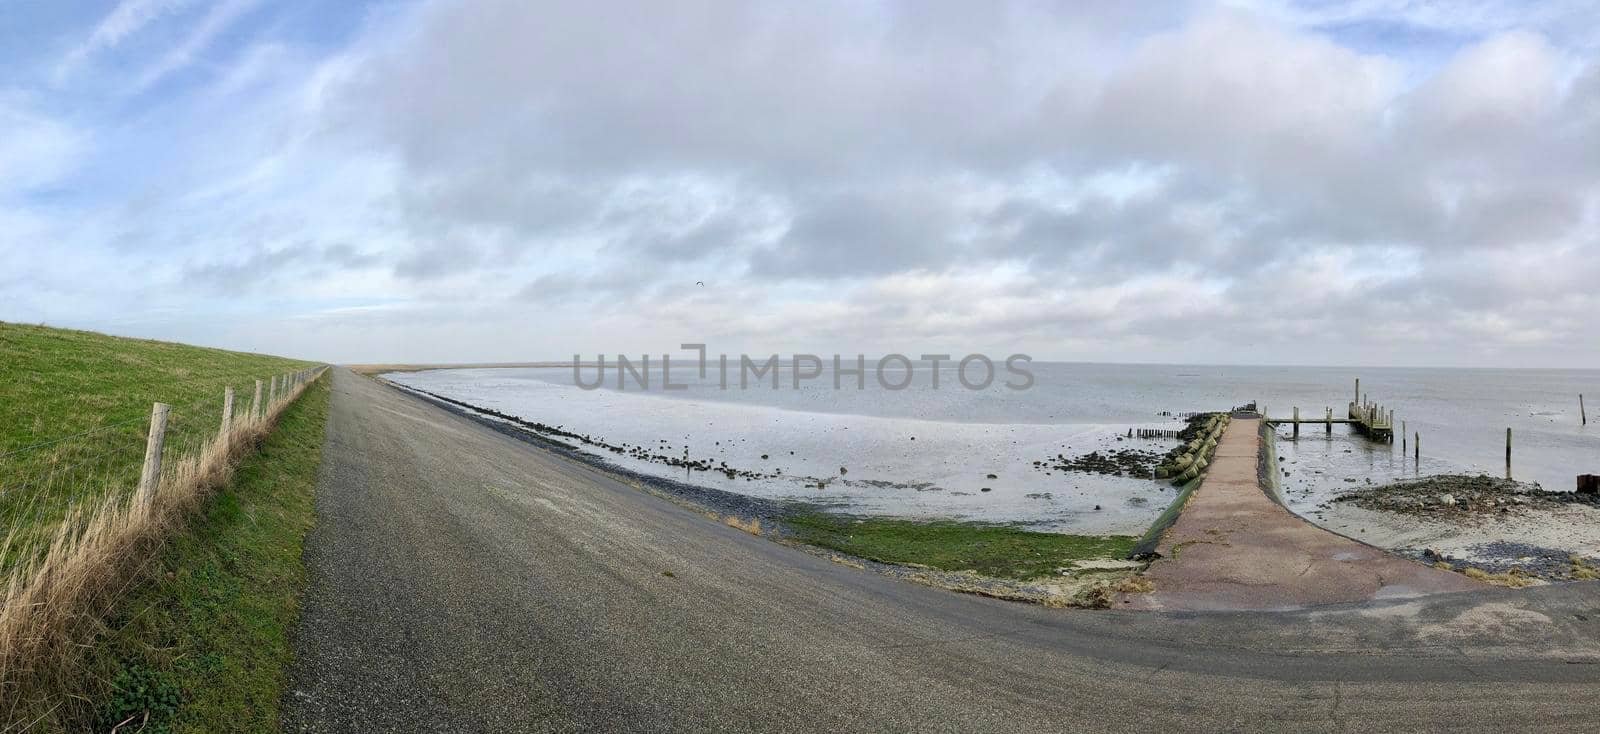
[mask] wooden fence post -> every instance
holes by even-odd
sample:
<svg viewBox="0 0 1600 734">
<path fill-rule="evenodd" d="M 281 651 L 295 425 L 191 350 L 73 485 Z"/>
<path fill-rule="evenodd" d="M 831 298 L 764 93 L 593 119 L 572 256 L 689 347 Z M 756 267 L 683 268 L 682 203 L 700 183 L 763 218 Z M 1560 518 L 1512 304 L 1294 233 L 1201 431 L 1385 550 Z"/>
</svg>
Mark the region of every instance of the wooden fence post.
<svg viewBox="0 0 1600 734">
<path fill-rule="evenodd" d="M 147 504 L 153 496 L 159 484 L 161 474 L 162 456 L 170 406 L 162 403 L 154 403 L 147 438 L 147 444 L 138 491 L 138 503 Z"/>
<path fill-rule="evenodd" d="M 251 410 L 252 420 L 260 420 L 262 414 L 261 409 L 262 392 L 263 384 L 261 380 L 257 379 L 254 385 L 254 393 Z"/>
<path fill-rule="evenodd" d="M 227 440 L 227 436 L 231 429 L 234 409 L 235 393 L 233 387 L 226 387 L 224 395 L 224 403 L 220 430 L 218 434 Z"/>
</svg>

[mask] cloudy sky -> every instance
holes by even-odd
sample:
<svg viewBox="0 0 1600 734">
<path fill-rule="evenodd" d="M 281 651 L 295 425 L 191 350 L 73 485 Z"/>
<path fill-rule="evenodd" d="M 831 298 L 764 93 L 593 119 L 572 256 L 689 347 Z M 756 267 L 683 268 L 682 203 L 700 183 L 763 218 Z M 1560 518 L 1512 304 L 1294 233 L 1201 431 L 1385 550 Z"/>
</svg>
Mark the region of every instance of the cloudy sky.
<svg viewBox="0 0 1600 734">
<path fill-rule="evenodd" d="M 429 0 L 366 3 L 308 0 L 0 0 L 0 318 L 342 361 L 453 361 L 569 358 L 574 353 L 654 352 L 703 341 L 715 352 L 1013 353 L 1060 360 L 1559 367 L 1600 364 L 1600 13 L 1591 1 L 1439 3 L 1399 0 L 1205 3 L 739 2 L 540 3 L 529 0 Z"/>
</svg>

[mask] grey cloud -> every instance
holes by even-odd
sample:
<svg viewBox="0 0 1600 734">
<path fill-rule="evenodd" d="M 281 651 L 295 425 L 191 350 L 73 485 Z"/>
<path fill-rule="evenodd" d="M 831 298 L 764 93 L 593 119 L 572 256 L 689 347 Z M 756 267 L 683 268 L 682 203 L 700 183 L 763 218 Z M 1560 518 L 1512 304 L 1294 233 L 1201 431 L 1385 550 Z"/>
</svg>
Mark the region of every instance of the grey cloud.
<svg viewBox="0 0 1600 734">
<path fill-rule="evenodd" d="M 1166 7 L 938 4 L 637 3 L 593 7 L 490 0 L 440 4 L 420 14 L 412 39 L 364 56 L 334 94 L 332 135 L 392 154 L 400 170 L 394 201 L 412 243 L 393 272 L 412 280 L 496 283 L 518 263 L 569 257 L 571 268 L 518 276 L 520 300 L 544 301 L 593 294 L 630 299 L 703 271 L 746 283 L 862 287 L 902 274 L 945 274 L 1013 267 L 1037 273 L 1043 297 L 1068 302 L 1087 288 L 1123 288 L 1134 299 L 1152 278 L 1179 277 L 1230 288 L 1243 336 L 1321 329 L 1359 340 L 1368 302 L 1333 290 L 1317 291 L 1325 310 L 1297 315 L 1258 295 L 1264 282 L 1312 275 L 1349 278 L 1399 263 L 1425 263 L 1428 275 L 1396 274 L 1373 287 L 1380 307 L 1438 306 L 1470 314 L 1525 311 L 1528 286 L 1473 275 L 1474 259 L 1511 251 L 1560 263 L 1554 252 L 1589 247 L 1600 182 L 1600 67 L 1562 74 L 1563 53 L 1542 36 L 1524 32 L 1482 38 L 1439 67 L 1417 70 L 1401 52 L 1384 57 L 1257 15 Z M 993 317 L 1028 334 L 1056 322 L 1107 338 L 1175 338 L 1163 320 L 1021 303 L 1032 312 Z M 920 309 L 890 299 L 862 307 L 908 330 Z M 1117 174 L 1131 169 L 1163 172 L 1120 191 Z M 754 296 L 742 307 L 775 314 L 782 304 Z"/>
<path fill-rule="evenodd" d="M 280 286 L 290 272 L 308 272 L 321 276 L 331 272 L 342 275 L 351 271 L 375 267 L 381 262 L 377 255 L 361 251 L 347 243 L 320 244 L 309 242 L 300 242 L 278 247 L 257 246 L 250 248 L 245 256 L 190 262 L 182 270 L 183 283 L 199 286 L 221 293 L 230 293 Z"/>
</svg>

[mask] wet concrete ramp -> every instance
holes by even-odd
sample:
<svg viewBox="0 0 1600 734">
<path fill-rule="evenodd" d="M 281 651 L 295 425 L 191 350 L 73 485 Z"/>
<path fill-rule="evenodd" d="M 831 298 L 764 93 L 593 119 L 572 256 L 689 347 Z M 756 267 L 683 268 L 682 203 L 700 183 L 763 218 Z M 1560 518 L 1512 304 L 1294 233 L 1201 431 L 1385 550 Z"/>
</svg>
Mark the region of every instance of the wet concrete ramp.
<svg viewBox="0 0 1600 734">
<path fill-rule="evenodd" d="M 1162 556 L 1145 573 L 1155 586 L 1151 593 L 1125 595 L 1118 607 L 1130 609 L 1201 610 L 1273 610 L 1480 589 L 1484 586 L 1459 574 L 1422 565 L 1319 528 L 1274 502 L 1261 488 L 1257 472 L 1260 452 L 1259 419 L 1235 419 L 1228 427 L 1202 483 L 1175 524 L 1164 535 L 1156 549 Z"/>
</svg>

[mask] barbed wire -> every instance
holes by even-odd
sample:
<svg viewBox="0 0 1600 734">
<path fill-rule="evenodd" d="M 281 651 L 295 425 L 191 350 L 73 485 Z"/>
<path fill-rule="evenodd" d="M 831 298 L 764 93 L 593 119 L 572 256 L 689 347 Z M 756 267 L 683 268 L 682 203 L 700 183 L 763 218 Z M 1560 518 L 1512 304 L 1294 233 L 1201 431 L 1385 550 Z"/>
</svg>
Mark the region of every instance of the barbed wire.
<svg viewBox="0 0 1600 734">
<path fill-rule="evenodd" d="M 116 422 L 78 433 L 72 434 L 6 451 L 0 453 L 0 459 L 5 459 L 26 452 L 57 444 L 74 439 L 94 435 L 133 424 L 148 420 L 148 416 Z"/>
</svg>

